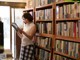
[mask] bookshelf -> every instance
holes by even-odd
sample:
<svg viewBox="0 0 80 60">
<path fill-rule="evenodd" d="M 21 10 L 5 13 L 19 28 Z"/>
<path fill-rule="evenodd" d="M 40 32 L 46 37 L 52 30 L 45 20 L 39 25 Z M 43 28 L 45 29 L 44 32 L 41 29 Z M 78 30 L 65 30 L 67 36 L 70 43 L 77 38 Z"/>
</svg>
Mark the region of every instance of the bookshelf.
<svg viewBox="0 0 80 60">
<path fill-rule="evenodd" d="M 55 42 L 54 46 L 55 46 L 54 52 L 53 55 L 54 53 L 53 58 L 55 60 L 77 60 L 80 56 L 80 50 L 79 52 L 80 48 L 80 38 L 79 36 L 80 32 L 79 34 L 80 29 L 79 25 L 80 26 L 79 24 L 80 16 L 80 14 L 79 16 L 80 10 L 79 12 L 80 3 L 76 3 L 76 1 L 66 1 L 68 0 L 64 1 L 60 1 L 56 2 L 58 1 L 56 0 L 55 5 L 55 24 L 56 28 L 55 29 L 55 33 L 56 37 L 55 38 Z"/>
<path fill-rule="evenodd" d="M 80 8 L 80 3 L 78 2 L 77 4 L 76 1 L 70 0 L 63 0 L 65 1 L 61 0 L 60 1 L 58 0 L 34 0 L 34 5 L 33 9 L 32 7 L 28 9 L 25 10 L 25 12 L 28 11 L 28 12 L 32 12 L 32 13 L 34 17 L 34 23 L 35 23 L 37 27 L 37 31 L 35 35 L 36 43 L 37 41 L 36 46 L 36 56 L 37 60 L 75 60 L 79 59 L 80 55 L 80 10 L 79 12 Z"/>
<path fill-rule="evenodd" d="M 51 56 L 52 50 L 53 44 L 52 46 L 53 38 L 53 32 L 54 34 L 53 29 L 53 2 L 50 2 L 51 0 L 50 1 L 46 0 L 39 0 L 42 2 L 40 2 L 37 0 L 36 0 L 35 11 L 35 18 L 36 16 L 35 20 L 37 27 L 36 40 L 37 38 L 36 42 L 37 40 L 38 53 L 35 55 L 39 57 L 36 58 L 39 60 L 52 60 L 52 54 Z M 46 3 L 43 3 L 44 2 Z M 41 4 L 40 5 L 40 3 L 41 3 Z"/>
</svg>

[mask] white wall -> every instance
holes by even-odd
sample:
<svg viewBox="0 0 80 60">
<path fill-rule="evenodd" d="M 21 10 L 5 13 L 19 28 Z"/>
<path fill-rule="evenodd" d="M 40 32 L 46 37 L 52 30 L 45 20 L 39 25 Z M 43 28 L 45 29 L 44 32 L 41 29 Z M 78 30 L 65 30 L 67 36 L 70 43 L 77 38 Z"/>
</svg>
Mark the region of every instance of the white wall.
<svg viewBox="0 0 80 60">
<path fill-rule="evenodd" d="M 26 2 L 28 0 L 0 0 L 1 1 L 13 2 Z"/>
</svg>

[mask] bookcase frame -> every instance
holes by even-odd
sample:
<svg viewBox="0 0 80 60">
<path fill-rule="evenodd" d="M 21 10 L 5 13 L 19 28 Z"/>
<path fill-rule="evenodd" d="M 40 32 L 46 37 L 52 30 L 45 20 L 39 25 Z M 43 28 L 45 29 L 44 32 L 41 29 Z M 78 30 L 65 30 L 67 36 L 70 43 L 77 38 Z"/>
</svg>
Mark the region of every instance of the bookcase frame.
<svg viewBox="0 0 80 60">
<path fill-rule="evenodd" d="M 56 34 L 56 29 L 57 29 L 55 26 L 55 37 L 56 35 L 55 40 L 55 42 L 57 38 L 58 39 L 61 41 L 64 40 L 62 41 L 73 42 L 79 43 L 79 46 L 78 46 L 80 51 L 80 39 L 80 38 L 74 36 L 74 37 L 65 36 L 61 36 Z M 80 16 L 79 18 L 75 17 L 77 18 L 62 18 L 56 19 L 55 17 L 55 25 L 56 26 L 56 22 L 71 22 L 69 21 L 75 22 L 79 20 L 80 20 Z M 79 58 L 76 58 L 72 56 L 69 56 L 68 54 L 55 51 L 55 48 L 54 50 L 54 54 L 55 54 L 66 57 L 66 58 L 70 58 L 71 60 L 75 60 L 80 59 L 80 58 Z M 56 10 L 56 6 L 59 5 L 57 6 L 61 5 L 68 4 L 73 4 L 78 0 L 73 1 L 75 2 L 55 2 L 55 6 L 54 4 L 55 8 L 55 12 Z M 79 56 L 80 57 L 80 52 L 79 50 L 79 54 L 78 52 Z M 56 17 L 56 12 L 55 15 Z M 55 47 L 55 44 L 54 45 Z"/>
<path fill-rule="evenodd" d="M 43 37 L 47 37 L 52 38 L 51 43 L 51 49 L 47 49 L 43 47 L 39 46 L 37 47 L 44 50 L 50 53 L 51 53 L 53 53 L 53 47 L 52 49 L 53 45 L 53 41 L 55 41 L 53 39 L 54 35 L 53 37 L 54 31 L 53 27 L 54 29 L 53 24 L 55 21 L 53 21 L 53 16 L 51 20 L 37 20 L 35 19 L 36 24 L 38 22 L 48 23 L 49 22 L 53 23 L 52 24 L 52 34 L 41 33 L 37 33 L 36 36 L 37 37 L 38 36 Z M 35 14 L 37 10 L 38 10 L 51 9 L 52 11 L 52 16 L 53 14 L 53 3 L 45 5 L 44 6 L 36 7 L 35 8 Z M 52 60 L 53 56 L 52 54 L 51 55 L 50 60 Z"/>
<path fill-rule="evenodd" d="M 78 60 L 74 57 L 68 55 L 68 54 L 64 54 L 65 53 L 57 52 L 57 51 L 55 51 L 55 41 L 56 41 L 56 39 L 59 39 L 64 41 L 68 41 L 68 42 L 71 41 L 71 42 L 77 42 L 77 43 L 80 43 L 80 38 L 76 38 L 76 37 L 66 37 L 66 36 L 58 36 L 58 35 L 56 35 L 56 22 L 63 22 L 63 21 L 65 22 L 65 21 L 77 21 L 80 20 L 80 18 L 66 18 L 64 19 L 64 18 L 61 18 L 61 19 L 56 19 L 56 13 L 55 13 L 56 12 L 56 7 L 57 5 L 62 5 L 62 4 L 71 4 L 75 2 L 56 2 L 54 1 L 54 2 L 52 2 L 51 4 L 48 4 L 43 6 L 39 6 L 39 7 L 37 7 L 34 5 L 34 7 L 30 9 L 30 8 L 26 10 L 24 10 L 24 12 L 29 12 L 32 11 L 34 16 L 33 17 L 34 17 L 34 22 L 36 24 L 37 22 L 45 22 L 46 23 L 46 22 L 52 22 L 52 34 L 38 33 L 35 35 L 35 40 L 38 35 L 38 37 L 49 37 L 52 38 L 52 41 L 51 41 L 51 49 L 49 50 L 43 47 L 40 46 L 37 46 L 37 48 L 42 49 L 48 52 L 51 53 L 51 57 L 50 57 L 50 60 L 53 60 L 54 59 L 53 56 L 54 56 L 54 54 L 61 55 L 61 56 L 65 56 L 66 57 L 74 60 Z M 53 15 L 52 20 L 48 20 L 47 21 L 46 20 L 44 21 L 44 20 L 38 20 L 38 21 L 36 21 L 36 18 L 35 18 L 37 16 L 35 14 L 36 13 L 36 10 L 42 10 L 42 9 L 51 8 L 53 10 L 52 15 Z M 79 57 L 80 57 L 80 51 L 79 51 Z M 80 50 L 80 46 L 79 46 L 79 50 Z M 76 2 L 77 0 L 75 0 Z M 38 60 L 38 57 L 37 60 Z M 66 20 L 64 21 L 64 20 Z"/>
</svg>

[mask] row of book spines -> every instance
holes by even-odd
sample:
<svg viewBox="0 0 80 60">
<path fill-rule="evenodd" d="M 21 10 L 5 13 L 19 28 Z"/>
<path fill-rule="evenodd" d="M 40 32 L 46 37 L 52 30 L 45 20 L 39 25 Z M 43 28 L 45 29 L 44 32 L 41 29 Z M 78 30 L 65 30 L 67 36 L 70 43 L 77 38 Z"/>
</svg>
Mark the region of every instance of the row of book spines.
<svg viewBox="0 0 80 60">
<path fill-rule="evenodd" d="M 73 4 L 69 4 L 65 5 L 65 4 L 61 6 L 57 6 L 56 9 L 56 19 L 63 18 L 73 18 L 80 17 L 80 3 L 76 3 L 78 4 L 75 3 Z"/>
<path fill-rule="evenodd" d="M 39 60 L 50 60 L 51 55 L 52 54 L 44 50 L 40 49 L 39 50 Z"/>
<path fill-rule="evenodd" d="M 76 58 L 80 57 L 79 56 L 79 52 L 80 46 L 79 48 L 79 43 L 71 42 L 60 40 L 56 40 L 56 45 L 55 45 L 57 53 L 58 52 L 62 52 L 60 53 L 68 54 L 70 56 L 74 56 Z"/>
<path fill-rule="evenodd" d="M 37 32 L 40 33 L 46 33 L 51 34 L 52 32 L 52 23 L 36 23 L 37 25 Z"/>
<path fill-rule="evenodd" d="M 35 5 L 37 7 L 46 5 L 54 2 L 54 0 L 35 0 L 36 4 L 34 4 L 34 0 L 28 0 L 27 3 L 28 4 L 24 7 L 29 8 L 33 8 Z M 71 2 L 76 1 L 74 0 L 56 0 L 56 2 Z M 80 1 L 80 0 L 76 0 L 78 1 Z"/>
<path fill-rule="evenodd" d="M 62 56 L 54 54 L 53 59 L 54 60 L 74 60 L 63 56 Z"/>
<path fill-rule="evenodd" d="M 43 37 L 44 38 L 41 37 L 37 37 L 37 45 L 40 46 L 45 47 L 43 48 L 51 49 L 51 41 L 52 39 L 51 38 L 47 38 Z"/>
<path fill-rule="evenodd" d="M 42 19 L 47 20 L 52 20 L 52 15 L 53 17 L 52 13 L 52 9 L 43 9 L 45 10 L 40 10 L 36 11 L 36 20 L 44 20 Z"/>
<path fill-rule="evenodd" d="M 65 36 L 74 37 L 78 37 L 79 39 L 80 35 L 80 22 L 78 21 L 76 22 L 58 22 L 56 25 L 56 34 L 58 35 Z"/>
<path fill-rule="evenodd" d="M 55 0 L 35 0 L 35 4 L 36 2 L 35 6 L 37 7 L 46 5 L 51 3 Z"/>
</svg>

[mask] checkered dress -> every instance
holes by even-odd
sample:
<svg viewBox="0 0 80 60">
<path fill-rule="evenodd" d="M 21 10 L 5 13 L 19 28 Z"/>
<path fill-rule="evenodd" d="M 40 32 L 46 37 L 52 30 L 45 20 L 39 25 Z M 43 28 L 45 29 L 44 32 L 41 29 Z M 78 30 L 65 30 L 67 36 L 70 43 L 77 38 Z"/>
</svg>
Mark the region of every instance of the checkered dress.
<svg viewBox="0 0 80 60">
<path fill-rule="evenodd" d="M 29 45 L 27 46 L 21 46 L 20 56 L 19 60 L 35 60 L 34 57 L 34 52 L 35 52 L 34 48 L 35 50 L 34 45 Z"/>
</svg>

